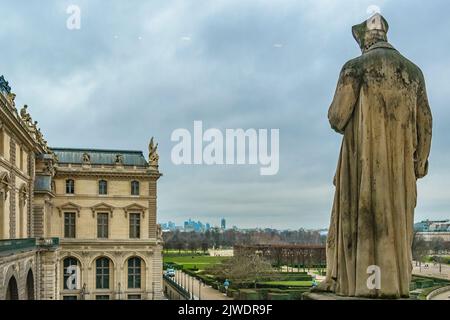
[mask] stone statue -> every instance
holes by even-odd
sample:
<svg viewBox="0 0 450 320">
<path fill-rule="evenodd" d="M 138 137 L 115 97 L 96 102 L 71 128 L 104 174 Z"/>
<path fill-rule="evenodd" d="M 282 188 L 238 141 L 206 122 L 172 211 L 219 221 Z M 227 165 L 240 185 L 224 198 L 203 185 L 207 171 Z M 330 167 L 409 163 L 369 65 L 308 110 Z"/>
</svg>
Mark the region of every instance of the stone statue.
<svg viewBox="0 0 450 320">
<path fill-rule="evenodd" d="M 84 154 L 83 152 L 82 159 L 83 163 L 86 164 L 90 164 L 90 156 L 89 154 L 85 152 Z"/>
<path fill-rule="evenodd" d="M 30 115 L 27 111 L 28 107 L 27 105 L 24 105 L 22 109 L 20 111 L 20 116 L 23 121 L 28 124 L 31 123 L 32 123 L 32 119 Z"/>
<path fill-rule="evenodd" d="M 9 86 L 9 82 L 7 81 L 6 80 L 3 75 L 1 76 L 0 77 L 0 93 L 7 95 L 10 93 L 11 93 L 11 87 Z"/>
<path fill-rule="evenodd" d="M 412 251 L 414 212 L 417 198 L 415 181 L 427 175 L 432 134 L 432 116 L 428 101 L 423 74 L 419 68 L 400 54 L 387 40 L 388 23 L 381 15 L 376 14 L 364 23 L 353 27 L 353 35 L 362 50 L 362 55 L 346 63 L 341 72 L 336 91 L 328 116 L 332 129 L 343 135 L 343 139 L 335 179 L 336 188 L 327 243 L 327 278 L 318 286 L 318 291 L 328 291 L 344 296 L 378 298 L 393 298 L 408 297 L 412 268 Z"/>
<path fill-rule="evenodd" d="M 117 154 L 119 155 L 116 155 L 116 159 L 115 161 L 116 165 L 123 165 L 123 156 L 121 154 Z"/>
<path fill-rule="evenodd" d="M 155 146 L 154 142 L 154 138 L 152 137 L 149 144 L 149 162 L 151 166 L 157 166 L 159 161 L 159 156 L 157 150 L 158 146 L 158 142 Z"/>
<path fill-rule="evenodd" d="M 30 122 L 27 122 L 28 129 L 31 133 L 35 135 L 36 139 L 37 137 L 38 125 L 38 121 L 34 121 L 34 123 L 31 122 L 33 121 L 28 121 Z"/>
<path fill-rule="evenodd" d="M 11 93 L 8 94 L 7 97 L 11 105 L 14 109 L 14 110 L 18 111 L 15 109 L 16 103 L 15 105 L 16 94 L 11 92 Z"/>
</svg>

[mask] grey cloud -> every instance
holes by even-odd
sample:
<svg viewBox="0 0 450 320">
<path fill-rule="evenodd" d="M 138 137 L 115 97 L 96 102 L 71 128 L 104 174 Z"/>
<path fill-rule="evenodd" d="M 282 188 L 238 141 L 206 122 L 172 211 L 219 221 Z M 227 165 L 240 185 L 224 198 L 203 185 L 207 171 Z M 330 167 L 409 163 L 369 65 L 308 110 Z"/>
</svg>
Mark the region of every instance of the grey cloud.
<svg viewBox="0 0 450 320">
<path fill-rule="evenodd" d="M 269 1 L 207 0 L 201 1 L 118 1 L 94 0 L 17 2 L 0 0 L 4 17 L 0 31 L 0 42 L 10 44 L 2 47 L 0 70 L 11 82 L 19 104 L 28 103 L 33 117 L 38 120 L 47 139 L 53 146 L 118 148 L 146 150 L 149 137 L 154 135 L 160 143 L 162 177 L 159 186 L 159 219 L 178 221 L 190 217 L 214 222 L 224 215 L 233 224 L 244 227 L 263 226 L 320 228 L 328 225 L 333 193 L 332 182 L 341 138 L 330 129 L 326 116 L 341 66 L 360 53 L 350 33 L 351 26 L 365 20 L 367 7 L 372 4 L 379 5 L 391 24 L 390 39 L 394 45 L 424 70 L 435 120 L 435 131 L 430 176 L 419 184 L 419 202 L 417 217 L 442 217 L 449 211 L 450 195 L 444 191 L 450 176 L 448 169 L 449 151 L 447 123 L 450 119 L 446 94 L 450 79 L 447 33 L 450 27 L 447 17 L 448 1 L 363 1 L 347 0 L 297 1 L 291 0 Z M 194 120 L 203 120 L 205 128 L 280 128 L 280 173 L 274 177 L 260 177 L 257 166 L 176 167 L 170 162 L 171 132 L 180 127 L 191 129 Z M 82 8 L 82 28 L 78 32 L 65 29 L 66 6 L 73 3 Z"/>
</svg>

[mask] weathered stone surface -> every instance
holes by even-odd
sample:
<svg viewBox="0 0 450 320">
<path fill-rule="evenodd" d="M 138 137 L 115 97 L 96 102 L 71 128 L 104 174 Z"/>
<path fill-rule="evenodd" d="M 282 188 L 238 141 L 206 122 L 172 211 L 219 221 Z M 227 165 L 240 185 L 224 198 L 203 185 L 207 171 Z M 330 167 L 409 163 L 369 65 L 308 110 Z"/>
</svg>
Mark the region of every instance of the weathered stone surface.
<svg viewBox="0 0 450 320">
<path fill-rule="evenodd" d="M 343 296 L 378 298 L 397 298 L 409 296 L 409 284 L 411 279 L 412 263 L 411 249 L 413 234 L 413 219 L 417 196 L 416 191 L 416 180 L 427 175 L 432 132 L 432 117 L 427 97 L 424 78 L 420 69 L 404 57 L 387 42 L 388 25 L 383 17 L 378 15 L 353 28 L 353 33 L 363 52 L 361 56 L 346 63 L 341 72 L 334 99 L 329 110 L 329 118 L 332 128 L 344 136 L 334 182 L 336 189 L 327 245 L 327 279 L 319 285 L 319 290 L 330 291 Z M 381 284 L 374 289 L 368 283 L 368 269 L 371 265 L 379 267 Z"/>
</svg>

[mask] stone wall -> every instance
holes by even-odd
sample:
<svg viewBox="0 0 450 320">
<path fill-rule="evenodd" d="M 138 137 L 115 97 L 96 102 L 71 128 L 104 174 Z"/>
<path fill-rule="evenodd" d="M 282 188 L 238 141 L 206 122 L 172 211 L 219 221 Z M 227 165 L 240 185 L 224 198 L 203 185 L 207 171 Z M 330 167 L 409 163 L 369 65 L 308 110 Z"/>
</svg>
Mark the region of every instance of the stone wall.
<svg viewBox="0 0 450 320">
<path fill-rule="evenodd" d="M 18 300 L 33 300 L 37 298 L 36 293 L 36 282 L 37 270 L 36 268 L 37 254 L 36 250 L 20 253 L 13 255 L 0 258 L 0 300 L 5 300 L 9 283 L 11 278 L 15 279 L 17 283 L 18 295 Z M 27 282 L 27 277 L 30 271 L 33 277 L 34 293 L 32 297 L 28 297 Z"/>
</svg>

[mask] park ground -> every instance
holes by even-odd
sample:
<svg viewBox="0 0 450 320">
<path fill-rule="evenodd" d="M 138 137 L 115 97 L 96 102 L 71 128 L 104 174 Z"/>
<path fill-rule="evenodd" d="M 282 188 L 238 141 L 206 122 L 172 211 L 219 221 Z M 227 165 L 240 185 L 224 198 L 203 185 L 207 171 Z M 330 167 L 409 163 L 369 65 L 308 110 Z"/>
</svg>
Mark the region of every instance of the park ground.
<svg viewBox="0 0 450 320">
<path fill-rule="evenodd" d="M 276 269 L 276 274 L 272 279 L 264 277 L 258 281 L 256 285 L 240 284 L 230 284 L 229 288 L 225 288 L 221 279 L 207 272 L 212 267 L 217 266 L 231 259 L 229 250 L 224 252 L 216 251 L 212 256 L 210 252 L 193 252 L 173 250 L 164 253 L 164 267 L 174 267 L 177 271 L 174 280 L 193 293 L 195 299 L 210 300 L 240 299 L 269 300 L 292 300 L 301 299 L 302 293 L 310 290 L 314 281 L 318 283 L 323 280 L 323 269 L 307 268 L 303 269 L 295 266 L 281 266 Z M 425 263 L 419 264 L 414 263 L 413 276 L 413 281 L 411 285 L 411 299 L 425 299 L 430 292 L 437 288 L 450 285 L 450 265 L 446 264 Z M 433 299 L 450 299 L 450 292 L 444 292 Z"/>
</svg>

